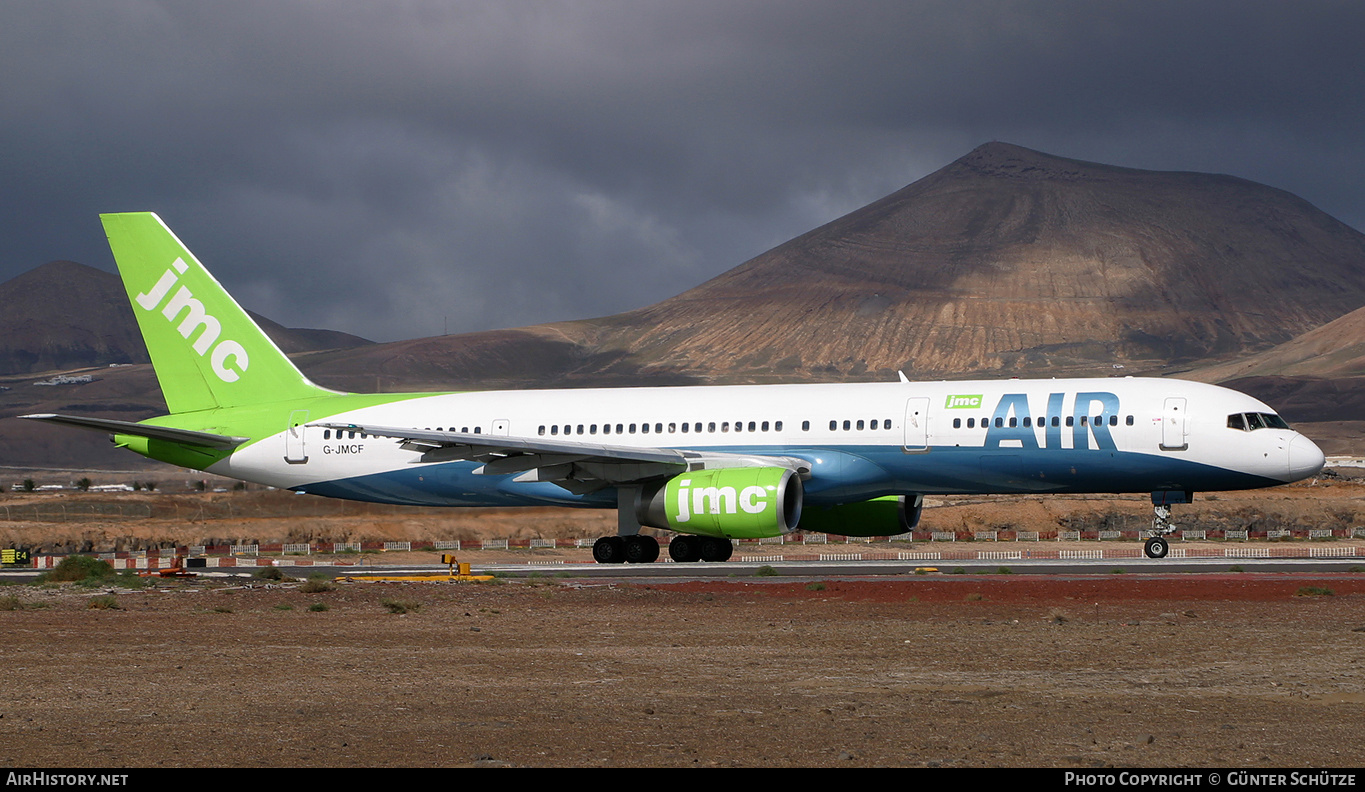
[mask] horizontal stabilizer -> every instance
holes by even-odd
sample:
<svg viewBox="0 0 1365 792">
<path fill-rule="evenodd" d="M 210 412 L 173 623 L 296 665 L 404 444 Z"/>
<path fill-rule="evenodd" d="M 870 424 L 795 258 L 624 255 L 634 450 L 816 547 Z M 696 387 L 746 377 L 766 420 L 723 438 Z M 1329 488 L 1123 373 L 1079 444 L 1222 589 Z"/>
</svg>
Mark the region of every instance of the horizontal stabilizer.
<svg viewBox="0 0 1365 792">
<path fill-rule="evenodd" d="M 211 433 L 165 427 L 117 420 L 49 414 L 32 414 L 18 417 L 115 434 L 137 436 L 183 444 L 225 450 L 232 449 L 250 440 L 251 438 L 220 435 Z"/>
</svg>

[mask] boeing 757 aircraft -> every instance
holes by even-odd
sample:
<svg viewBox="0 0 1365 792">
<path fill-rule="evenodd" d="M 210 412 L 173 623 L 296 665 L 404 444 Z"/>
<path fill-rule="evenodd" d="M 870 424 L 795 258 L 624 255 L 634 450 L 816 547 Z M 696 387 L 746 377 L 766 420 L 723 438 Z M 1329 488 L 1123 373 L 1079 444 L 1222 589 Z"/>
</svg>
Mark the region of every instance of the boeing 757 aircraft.
<svg viewBox="0 0 1365 792">
<path fill-rule="evenodd" d="M 239 479 L 329 497 L 426 506 L 570 506 L 617 509 L 618 534 L 597 540 L 593 554 L 598 562 L 651 562 L 660 546 L 641 526 L 677 531 L 668 552 L 675 561 L 726 561 L 734 539 L 772 537 L 801 529 L 854 536 L 896 535 L 918 525 L 924 495 L 1000 493 L 1150 493 L 1156 513 L 1146 555 L 1165 557 L 1171 504 L 1190 503 L 1195 492 L 1269 487 L 1315 475 L 1325 463 L 1322 452 L 1262 402 L 1228 388 L 1172 379 L 1126 378 L 899 382 L 377 394 L 341 393 L 314 385 L 297 369 L 154 213 L 102 214 L 104 227 L 171 414 L 136 423 L 52 414 L 23 417 L 108 432 L 116 445 L 158 460 Z"/>
</svg>

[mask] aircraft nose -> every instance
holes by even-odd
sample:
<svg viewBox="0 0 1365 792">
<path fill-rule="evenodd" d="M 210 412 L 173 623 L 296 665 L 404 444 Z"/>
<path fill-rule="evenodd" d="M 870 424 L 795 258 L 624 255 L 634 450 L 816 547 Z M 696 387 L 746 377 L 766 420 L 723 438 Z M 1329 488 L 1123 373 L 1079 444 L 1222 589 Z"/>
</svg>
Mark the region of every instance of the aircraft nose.
<svg viewBox="0 0 1365 792">
<path fill-rule="evenodd" d="M 1291 442 L 1289 449 L 1288 472 L 1291 482 L 1315 475 L 1322 469 L 1325 463 L 1325 456 L 1318 446 L 1311 440 L 1301 435 L 1296 435 Z"/>
</svg>

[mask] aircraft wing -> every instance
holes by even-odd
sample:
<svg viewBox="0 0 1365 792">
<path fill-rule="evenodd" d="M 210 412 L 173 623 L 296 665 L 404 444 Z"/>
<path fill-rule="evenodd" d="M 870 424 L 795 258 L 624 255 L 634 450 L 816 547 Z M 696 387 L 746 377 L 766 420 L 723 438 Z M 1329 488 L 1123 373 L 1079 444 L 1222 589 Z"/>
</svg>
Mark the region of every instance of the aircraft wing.
<svg viewBox="0 0 1365 792">
<path fill-rule="evenodd" d="M 179 429 L 117 420 L 50 414 L 32 414 L 18 417 L 115 434 L 129 435 L 224 450 L 232 449 L 248 441 L 250 438 Z"/>
<path fill-rule="evenodd" d="M 805 477 L 809 477 L 810 463 L 802 458 L 743 454 L 658 447 L 647 448 L 567 441 L 427 430 L 360 424 L 318 422 L 308 426 L 355 432 L 400 440 L 403 449 L 419 453 L 417 462 L 426 463 L 462 460 L 483 462 L 475 473 L 490 475 L 520 473 L 516 481 L 548 481 L 576 494 L 587 494 L 607 487 L 633 484 L 672 476 L 693 470 L 728 467 L 781 467 L 790 469 Z"/>
</svg>

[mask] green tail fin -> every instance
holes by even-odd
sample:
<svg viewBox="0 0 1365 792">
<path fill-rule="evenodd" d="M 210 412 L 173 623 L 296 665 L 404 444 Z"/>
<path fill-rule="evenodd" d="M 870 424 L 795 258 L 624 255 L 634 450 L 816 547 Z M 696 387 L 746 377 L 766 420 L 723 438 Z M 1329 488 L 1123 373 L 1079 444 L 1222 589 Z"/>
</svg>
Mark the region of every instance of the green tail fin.
<svg viewBox="0 0 1365 792">
<path fill-rule="evenodd" d="M 177 413 L 260 404 L 327 395 L 335 393 L 311 384 L 154 213 L 101 214 L 101 219 L 170 412 Z"/>
</svg>

